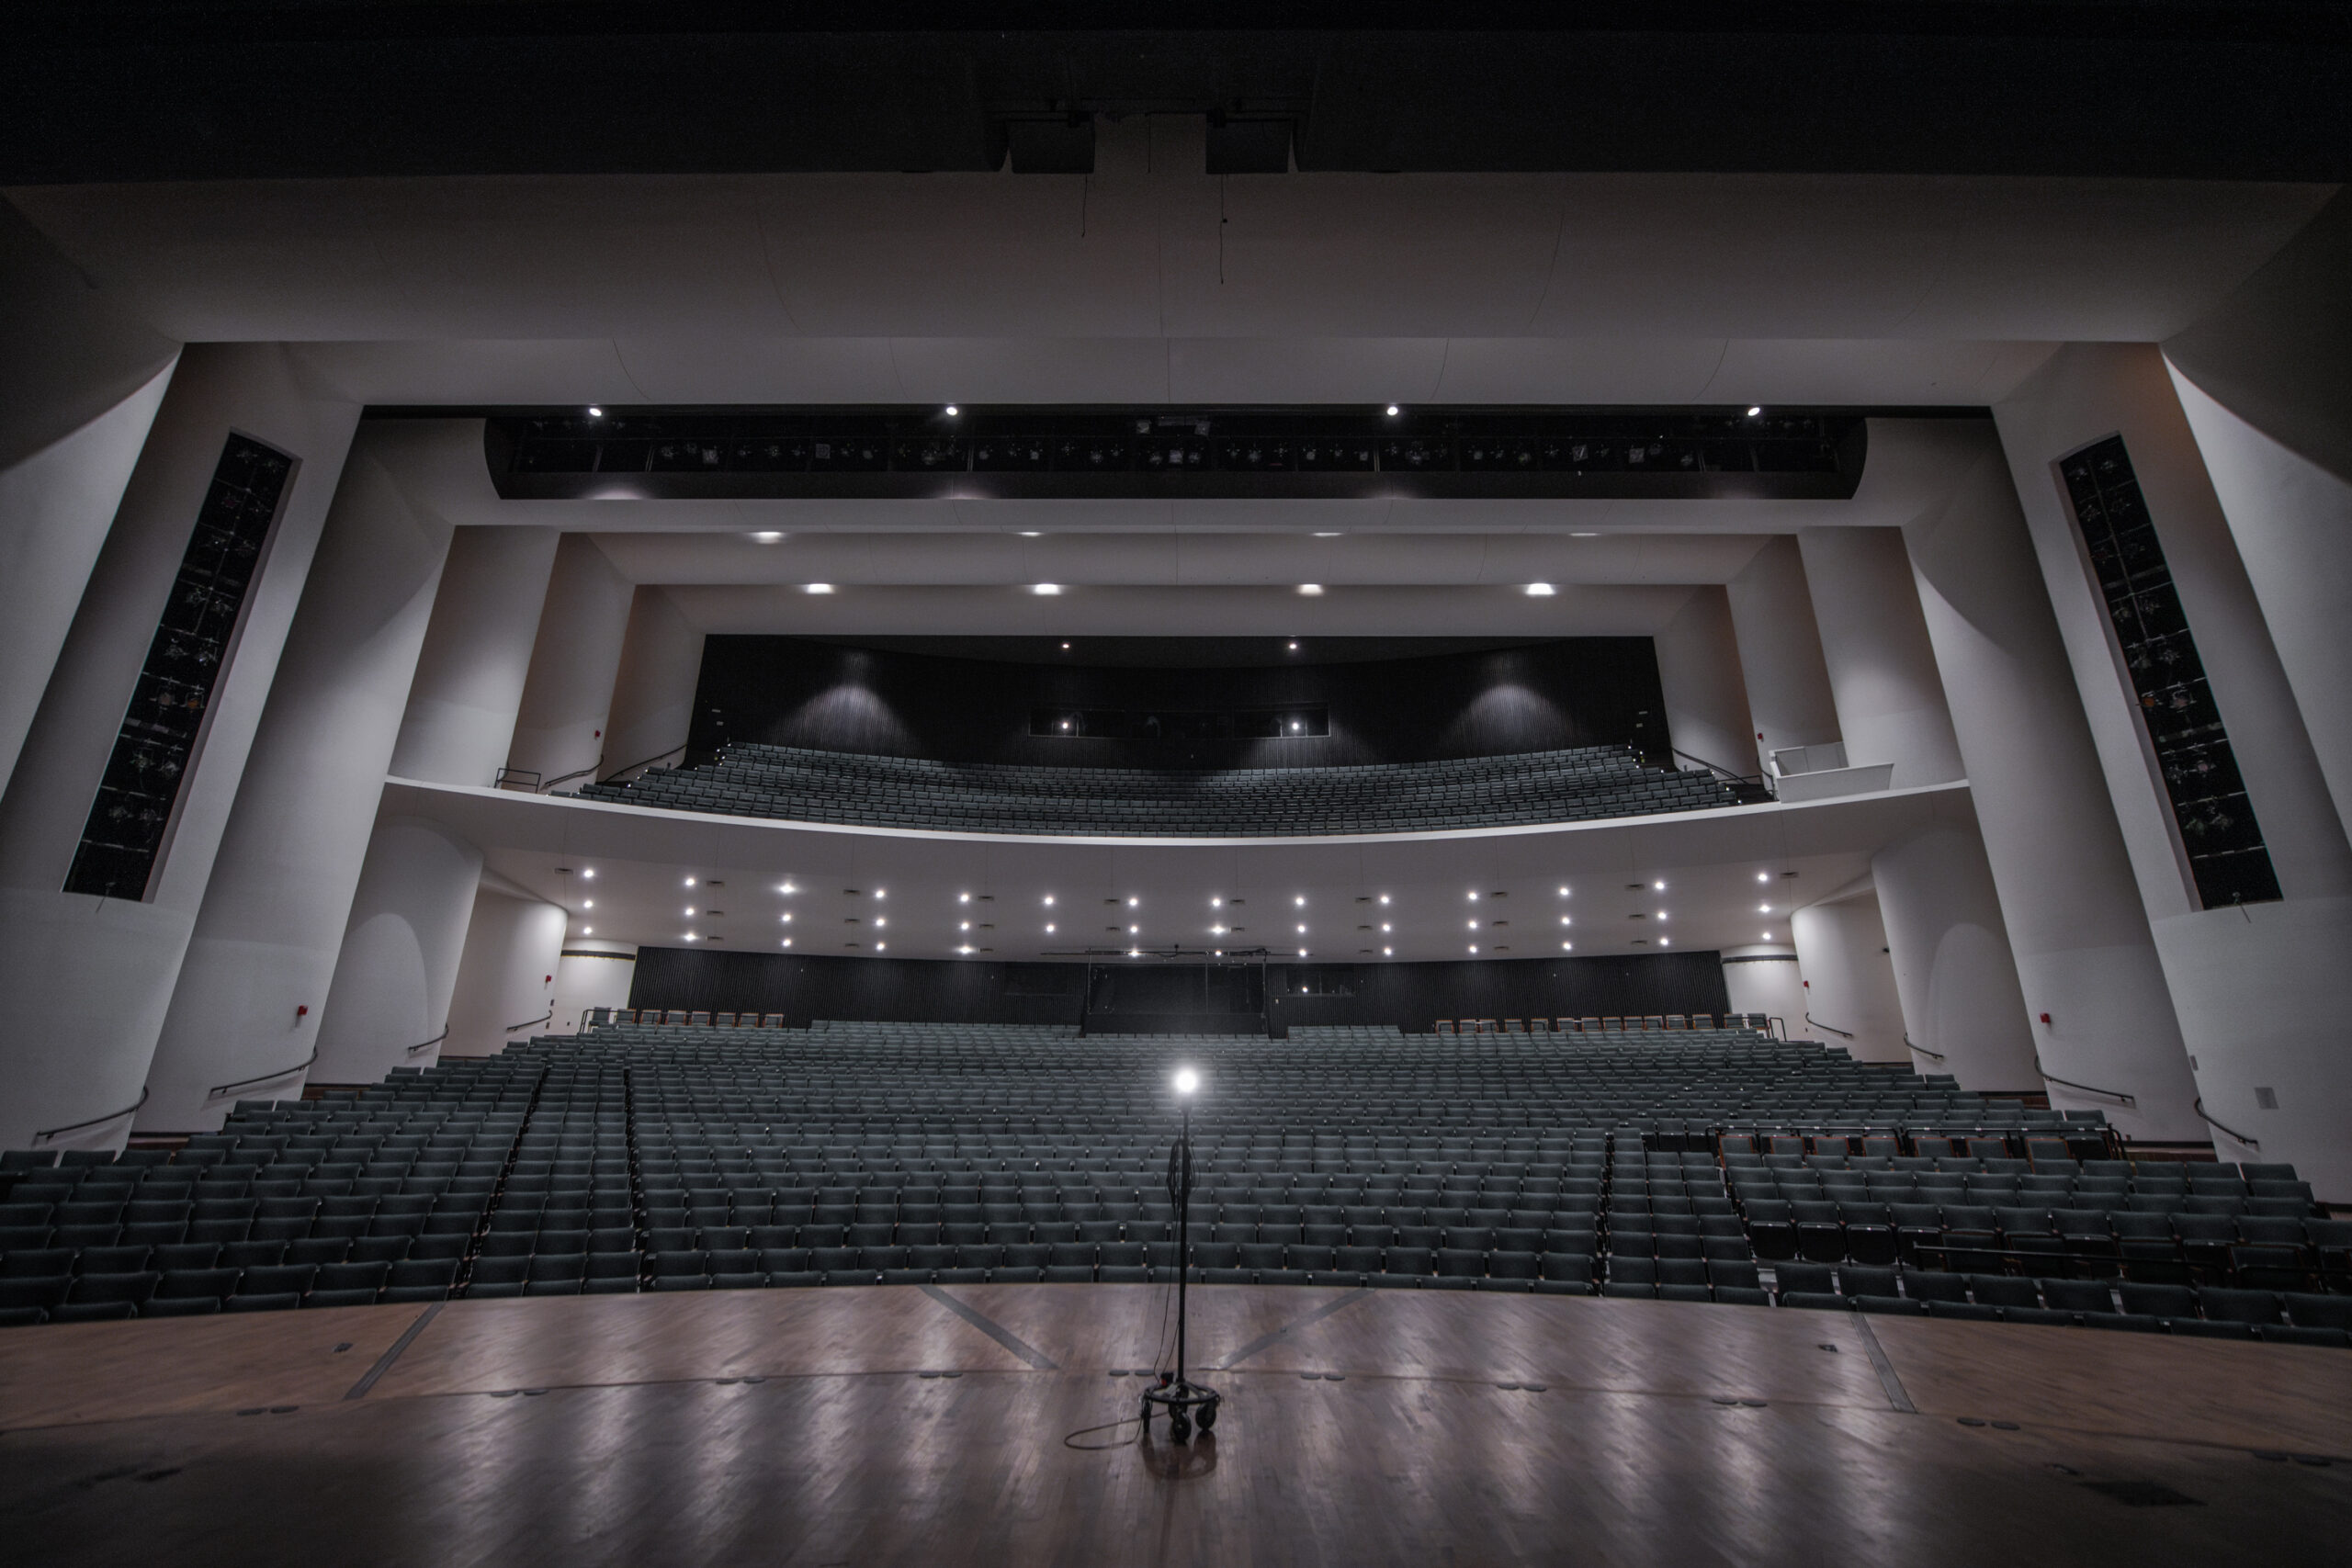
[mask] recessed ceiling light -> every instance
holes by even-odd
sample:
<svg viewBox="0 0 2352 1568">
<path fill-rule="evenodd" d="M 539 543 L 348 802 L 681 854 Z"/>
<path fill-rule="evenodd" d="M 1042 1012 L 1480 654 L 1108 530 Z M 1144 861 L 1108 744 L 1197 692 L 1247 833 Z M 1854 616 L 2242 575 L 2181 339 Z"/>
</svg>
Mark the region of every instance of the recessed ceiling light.
<svg viewBox="0 0 2352 1568">
<path fill-rule="evenodd" d="M 790 895 L 797 892 L 797 885 L 788 882 L 780 886 L 778 889 L 779 894 Z"/>
<path fill-rule="evenodd" d="M 1391 901 L 1391 897 L 1385 893 L 1379 896 L 1378 901 L 1383 905 L 1388 905 Z"/>
<path fill-rule="evenodd" d="M 887 889 L 876 888 L 872 896 L 877 899 L 887 898 Z"/>
<path fill-rule="evenodd" d="M 1656 880 L 1653 885 L 1655 890 L 1664 891 L 1668 885 L 1662 880 Z"/>
<path fill-rule="evenodd" d="M 1034 530 L 1019 531 L 1019 537 L 1033 538 L 1042 536 L 1042 532 Z"/>
<path fill-rule="evenodd" d="M 1308 956 L 1308 950 L 1302 948 L 1297 950 L 1297 956 L 1303 958 Z"/>
<path fill-rule="evenodd" d="M 1759 933 L 1759 939 L 1770 942 L 1771 939 L 1771 932 L 1768 931 Z"/>
<path fill-rule="evenodd" d="M 1573 946 L 1573 942 L 1565 941 L 1561 944 L 1562 951 L 1571 951 Z"/>
<path fill-rule="evenodd" d="M 1477 944 L 1469 944 L 1467 951 L 1471 953 L 1476 954 L 1479 950 Z"/>
<path fill-rule="evenodd" d="M 1530 582 L 1523 590 L 1526 595 L 1532 597 L 1545 597 L 1554 596 L 1556 591 L 1553 584 L 1546 582 Z"/>
<path fill-rule="evenodd" d="M 1389 417 L 1396 417 L 1400 412 L 1399 406 L 1395 404 L 1386 405 L 1385 412 Z"/>
<path fill-rule="evenodd" d="M 1572 532 L 1569 536 L 1573 538 L 1589 538 L 1599 536 L 1596 532 Z"/>
<path fill-rule="evenodd" d="M 1564 926 L 1567 926 L 1572 924 L 1572 917 L 1563 915 L 1560 919 L 1560 923 Z"/>
<path fill-rule="evenodd" d="M 1031 592 L 1036 596 L 1056 596 L 1060 594 L 1062 591 L 1060 584 L 1047 582 L 1040 582 L 1032 585 Z"/>
<path fill-rule="evenodd" d="M 696 940 L 695 933 L 688 932 L 684 935 L 684 940 L 690 942 Z"/>
<path fill-rule="evenodd" d="M 593 879 L 596 874 L 594 869 L 589 869 L 583 868 L 580 874 L 584 878 Z"/>
<path fill-rule="evenodd" d="M 1294 640 L 1287 643 L 1288 651 L 1297 651 L 1299 648 L 1299 644 Z"/>
<path fill-rule="evenodd" d="M 1468 928 L 1474 930 L 1477 929 L 1479 922 L 1474 919 L 1467 922 Z"/>
<path fill-rule="evenodd" d="M 1756 418 L 1760 416 L 1762 412 L 1760 406 L 1750 406 L 1747 412 L 1749 418 Z"/>
<path fill-rule="evenodd" d="M 697 880 L 695 876 L 688 876 L 684 879 L 684 885 L 690 887 L 696 886 Z"/>
<path fill-rule="evenodd" d="M 582 936 L 593 936 L 593 927 L 582 926 Z"/>
<path fill-rule="evenodd" d="M 770 544 L 782 541 L 786 536 L 780 531 L 756 531 L 752 536 L 756 542 Z"/>
<path fill-rule="evenodd" d="M 1769 873 L 1763 872 L 1758 872 L 1756 880 L 1760 883 L 1766 883 L 1770 881 L 1770 876 Z"/>
<path fill-rule="evenodd" d="M 1139 898 L 1131 896 L 1126 901 L 1128 907 L 1133 908 L 1139 906 Z"/>
<path fill-rule="evenodd" d="M 831 595 L 835 591 L 834 586 L 829 583 L 820 582 L 813 582 L 804 585 L 804 592 L 815 595 Z"/>
<path fill-rule="evenodd" d="M 780 923 L 790 923 L 794 918 L 792 912 L 785 912 L 780 917 Z"/>
<path fill-rule="evenodd" d="M 1297 934 L 1306 934 L 1307 931 L 1307 927 L 1304 924 L 1300 924 L 1295 927 Z"/>
<path fill-rule="evenodd" d="M 589 419 L 602 419 L 604 412 L 600 406 L 592 405 L 586 410 Z"/>
<path fill-rule="evenodd" d="M 944 412 L 949 417 L 958 416 L 959 410 L 956 405 L 946 405 Z"/>
<path fill-rule="evenodd" d="M 1071 646 L 1069 642 L 1063 642 L 1060 646 L 1062 650 L 1069 651 Z"/>
<path fill-rule="evenodd" d="M 593 909 L 594 906 L 594 899 L 587 899 L 582 901 L 582 909 Z"/>
<path fill-rule="evenodd" d="M 689 906 L 684 912 L 689 916 L 693 915 L 695 911 L 694 907 Z"/>
<path fill-rule="evenodd" d="M 967 903 L 971 901 L 971 896 L 967 890 L 959 894 L 959 902 Z"/>
<path fill-rule="evenodd" d="M 1320 596 L 1324 591 L 1322 585 L 1314 583 L 1305 583 L 1298 586 L 1296 592 L 1303 596 Z"/>
<path fill-rule="evenodd" d="M 888 943 L 876 942 L 876 952 L 885 951 Z"/>
<path fill-rule="evenodd" d="M 1393 955 L 1393 947 L 1384 947 L 1382 951 L 1384 955 Z"/>
<path fill-rule="evenodd" d="M 1670 938 L 1660 937 L 1657 943 L 1661 946 L 1668 946 L 1671 944 Z"/>
<path fill-rule="evenodd" d="M 1295 906 L 1303 908 L 1306 901 L 1304 896 L 1295 896 Z"/>
<path fill-rule="evenodd" d="M 1044 928 L 1046 934 L 1054 934 L 1057 929 L 1055 924 L 1048 922 Z"/>
<path fill-rule="evenodd" d="M 1043 904 L 1047 907 L 1052 907 L 1055 903 L 1055 895 L 1047 894 L 1043 897 Z"/>
<path fill-rule="evenodd" d="M 1762 912 L 1768 914 L 1771 912 L 1771 907 L 1768 904 L 1763 904 L 1758 906 L 1758 912 Z"/>
<path fill-rule="evenodd" d="M 1467 898 L 1473 901 L 1476 900 L 1480 896 L 1475 889 L 1466 894 Z"/>
<path fill-rule="evenodd" d="M 1319 538 L 1330 538 L 1343 536 L 1340 531 L 1318 531 L 1314 533 L 1313 536 Z"/>
<path fill-rule="evenodd" d="M 793 943 L 793 939 L 788 936 L 782 939 L 780 945 L 786 947 L 790 947 Z"/>
<path fill-rule="evenodd" d="M 1386 933 L 1393 931 L 1393 924 L 1388 922 L 1384 922 L 1381 927 L 1382 932 Z"/>
</svg>

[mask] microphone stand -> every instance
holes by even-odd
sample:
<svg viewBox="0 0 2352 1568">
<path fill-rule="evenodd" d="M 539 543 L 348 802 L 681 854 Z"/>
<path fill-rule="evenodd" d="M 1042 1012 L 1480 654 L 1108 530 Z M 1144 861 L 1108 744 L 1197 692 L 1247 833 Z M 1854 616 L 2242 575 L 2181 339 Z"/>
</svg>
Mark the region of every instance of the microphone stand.
<svg viewBox="0 0 2352 1568">
<path fill-rule="evenodd" d="M 1186 1286 L 1191 1269 L 1189 1241 L 1189 1201 L 1193 1187 L 1188 1100 L 1183 1104 L 1179 1135 L 1170 1151 L 1166 1186 L 1177 1214 L 1179 1239 L 1179 1264 L 1176 1354 L 1173 1372 L 1161 1373 L 1158 1383 L 1143 1394 L 1141 1418 L 1148 1436 L 1155 1404 L 1166 1408 L 1170 1439 L 1179 1443 L 1188 1440 L 1195 1419 L 1204 1434 L 1214 1429 L 1222 1395 L 1189 1381 L 1185 1374 L 1187 1348 Z"/>
</svg>

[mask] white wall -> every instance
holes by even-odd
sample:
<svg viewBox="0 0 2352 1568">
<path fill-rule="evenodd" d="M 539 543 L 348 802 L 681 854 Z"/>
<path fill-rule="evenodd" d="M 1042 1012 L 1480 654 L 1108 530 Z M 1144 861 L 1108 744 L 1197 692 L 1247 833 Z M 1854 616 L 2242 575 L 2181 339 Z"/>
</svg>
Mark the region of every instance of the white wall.
<svg viewBox="0 0 2352 1568">
<path fill-rule="evenodd" d="M 1908 1042 L 1919 1051 L 1919 1070 L 1951 1074 L 1963 1089 L 1979 1091 L 2039 1091 L 2041 1085 L 2030 1021 L 1984 845 L 1972 821 L 1946 820 L 1872 855 L 1872 874 Z"/>
<path fill-rule="evenodd" d="M 398 421 L 366 427 L 353 446 L 224 834 L 156 1053 L 141 1129 L 191 1131 L 217 1127 L 235 1098 L 298 1093 L 304 1075 L 297 1068 L 311 1053 L 452 529 L 447 519 L 412 501 L 400 483 L 404 431 Z M 266 1073 L 277 1076 L 232 1095 L 214 1095 L 215 1088 Z"/>
<path fill-rule="evenodd" d="M 2023 516 L 2007 456 L 1988 427 L 1952 422 L 1939 434 L 1964 466 L 1947 500 L 1905 527 L 1917 589 L 1962 753 L 2021 991 L 2035 1022 L 2038 1056 L 2049 1072 L 2081 1084 L 2132 1094 L 2134 1106 L 2052 1084 L 2054 1106 L 2102 1110 L 2120 1129 L 2143 1139 L 2198 1139 L 2203 1131 L 2171 998 Z"/>
<path fill-rule="evenodd" d="M 0 788 L 6 788 L 39 705 L 173 372 L 169 364 L 114 407 L 0 471 L 0 583 L 8 584 L 9 612 L 0 617 Z"/>
<path fill-rule="evenodd" d="M 202 898 L 359 414 L 357 405 L 318 395 L 278 345 L 194 345 L 180 357 L 42 697 L 20 762 L 0 804 L 0 993 L 13 997 L 15 1027 L 0 1033 L 0 1139 L 20 1145 L 31 1133 L 119 1110 L 139 1099 Z M 145 904 L 60 892 L 107 758 L 227 435 L 234 428 L 300 459 L 264 564 L 250 590 L 229 668 L 215 688 L 208 720 Z M 119 1144 L 130 1122 L 118 1117 L 97 1131 Z"/>
<path fill-rule="evenodd" d="M 1799 957 L 1804 999 L 1800 1012 L 1789 1020 L 1792 1036 L 1815 1038 L 1829 1045 L 1845 1047 L 1856 1060 L 1913 1062 L 1905 1043 L 1903 1013 L 1876 896 L 1867 890 L 1842 894 L 1794 911 L 1790 923 Z"/>
<path fill-rule="evenodd" d="M 1776 750 L 1838 740 L 1838 722 L 1800 548 L 1793 536 L 1782 536 L 1772 539 L 1726 587 L 1756 741 L 1758 771 L 1769 773 L 1770 753 Z"/>
<path fill-rule="evenodd" d="M 449 1019 L 449 1038 L 441 1054 L 470 1056 L 490 1055 L 542 1033 L 558 1032 L 555 1020 L 534 1023 L 555 1010 L 566 917 L 560 908 L 536 897 L 514 897 L 500 879 L 486 879 L 474 903 Z"/>
<path fill-rule="evenodd" d="M 552 530 L 526 527 L 468 527 L 455 531 L 393 755 L 391 771 L 400 777 L 487 787 L 508 757 L 560 537 Z"/>
<path fill-rule="evenodd" d="M 438 825 L 413 818 L 387 817 L 376 822 L 354 896 L 319 1031 L 319 1055 L 309 1080 L 322 1083 L 373 1084 L 394 1066 L 430 1065 L 438 1050 L 411 1051 L 438 1038 L 452 1021 L 451 1004 L 482 863 L 481 851 Z"/>
<path fill-rule="evenodd" d="M 631 944 L 573 937 L 565 942 L 557 969 L 553 1006 L 555 1016 L 548 1028 L 550 1032 L 577 1033 L 585 1012 L 594 1008 L 617 1009 L 628 1006 L 638 949 Z"/>
<path fill-rule="evenodd" d="M 666 591 L 655 586 L 636 589 L 611 704 L 603 778 L 624 773 L 657 758 L 673 766 L 679 759 L 668 755 L 687 742 L 704 638 L 692 628 Z"/>
<path fill-rule="evenodd" d="M 1722 965 L 1730 1010 L 1735 1013 L 1758 1013 L 1782 1020 L 1792 1038 L 1803 1037 L 1806 1032 L 1804 1022 L 1804 997 L 1799 961 L 1795 950 L 1758 945 L 1724 950 Z"/>
<path fill-rule="evenodd" d="M 1686 756 L 1738 773 L 1749 772 L 1753 733 L 1730 612 L 1723 588 L 1704 585 L 1693 591 L 1686 606 L 1653 639 L 1672 745 Z"/>
<path fill-rule="evenodd" d="M 564 789 L 571 792 L 593 778 L 605 753 L 605 733 L 635 591 L 590 536 L 565 534 L 558 547 L 507 761 L 514 768 L 537 773 L 544 784 L 578 774 Z"/>
<path fill-rule="evenodd" d="M 1805 528 L 1798 536 L 1848 766 L 1893 763 L 1892 786 L 1901 788 L 1950 782 L 1964 773 L 1901 534 L 1894 528 Z"/>
</svg>

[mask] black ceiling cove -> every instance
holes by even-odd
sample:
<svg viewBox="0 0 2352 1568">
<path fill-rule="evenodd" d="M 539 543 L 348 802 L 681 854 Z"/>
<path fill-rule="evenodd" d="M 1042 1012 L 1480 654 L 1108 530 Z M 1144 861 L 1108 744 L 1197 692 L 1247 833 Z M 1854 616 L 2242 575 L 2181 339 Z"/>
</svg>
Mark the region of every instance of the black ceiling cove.
<svg viewBox="0 0 2352 1568">
<path fill-rule="evenodd" d="M 0 55 L 0 183 L 451 175 L 1090 169 L 1094 114 L 1205 113 L 1217 121 L 1205 171 L 1673 171 L 2352 179 L 2352 28 L 2338 0 L 1758 0 L 1753 4 L 1399 4 L 993 5 L 404 3 L 400 0 L 202 4 L 190 0 L 18 0 Z"/>
<path fill-rule="evenodd" d="M 625 410 L 491 417 L 485 423 L 485 458 L 502 499 L 1849 499 L 1859 483 L 1867 449 L 1864 417 L 1847 412 L 1414 408 L 1393 415 L 1370 408 L 962 408 L 953 416 L 935 404 L 920 408 L 702 411 Z"/>
</svg>

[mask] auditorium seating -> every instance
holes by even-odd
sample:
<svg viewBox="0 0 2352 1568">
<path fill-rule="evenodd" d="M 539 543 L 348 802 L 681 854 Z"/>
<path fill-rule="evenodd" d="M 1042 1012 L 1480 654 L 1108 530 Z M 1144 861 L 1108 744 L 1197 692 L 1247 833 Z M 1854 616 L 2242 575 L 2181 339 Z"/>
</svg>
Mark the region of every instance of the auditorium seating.
<svg viewBox="0 0 2352 1568">
<path fill-rule="evenodd" d="M 1201 1069 L 1191 1260 L 1199 1280 L 1589 1295 L 1920 1314 L 2338 1345 L 2352 1344 L 2352 1222 L 2327 1220 L 2290 1168 L 2124 1160 L 2098 1118 L 2039 1110 L 1742 1028 L 1449 1036 L 1358 1027 L 1294 1030 L 1289 1037 L 1081 1035 L 1072 1027 L 820 1022 L 806 1030 L 628 1022 L 409 1072 L 354 1095 L 239 1105 L 220 1133 L 119 1157 L 10 1153 L 0 1170 L 0 1321 L 22 1324 L 439 1299 L 885 1283 L 1166 1281 L 1180 1261 L 1163 1177 L 1173 1111 L 1166 1075 L 1180 1060 Z"/>
<path fill-rule="evenodd" d="M 1189 770 L 974 764 L 738 743 L 706 765 L 649 771 L 631 783 L 591 784 L 582 797 L 622 804 L 788 820 L 971 832 L 1154 836 L 1322 835 L 1482 828 L 1677 812 L 1742 804 L 1764 798 L 1760 788 L 1702 772 L 1651 769 L 1623 748 L 1593 748 L 1427 762 L 1349 766 Z"/>
</svg>

